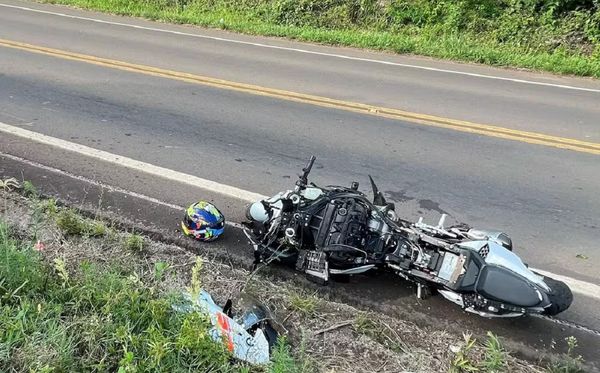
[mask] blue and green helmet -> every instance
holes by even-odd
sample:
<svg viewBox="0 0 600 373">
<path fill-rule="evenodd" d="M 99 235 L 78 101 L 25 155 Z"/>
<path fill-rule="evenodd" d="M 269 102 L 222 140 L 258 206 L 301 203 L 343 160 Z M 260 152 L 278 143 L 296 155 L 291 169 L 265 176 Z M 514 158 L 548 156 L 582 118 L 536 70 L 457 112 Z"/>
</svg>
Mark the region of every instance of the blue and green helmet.
<svg viewBox="0 0 600 373">
<path fill-rule="evenodd" d="M 201 241 L 212 241 L 218 238 L 224 231 L 225 219 L 223 215 L 215 206 L 208 202 L 204 201 L 198 201 L 187 208 L 183 221 L 182 220 L 181 226 L 184 234 Z"/>
</svg>

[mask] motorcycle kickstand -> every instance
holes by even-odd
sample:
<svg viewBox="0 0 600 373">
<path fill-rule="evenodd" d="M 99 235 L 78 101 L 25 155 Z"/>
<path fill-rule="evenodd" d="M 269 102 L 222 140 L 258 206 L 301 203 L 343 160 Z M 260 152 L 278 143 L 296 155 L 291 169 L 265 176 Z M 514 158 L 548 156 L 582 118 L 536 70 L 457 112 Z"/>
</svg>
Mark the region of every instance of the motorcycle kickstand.
<svg viewBox="0 0 600 373">
<path fill-rule="evenodd" d="M 417 283 L 417 298 L 421 300 L 425 300 L 432 296 L 433 292 L 431 287 L 427 285 L 421 283 Z"/>
</svg>

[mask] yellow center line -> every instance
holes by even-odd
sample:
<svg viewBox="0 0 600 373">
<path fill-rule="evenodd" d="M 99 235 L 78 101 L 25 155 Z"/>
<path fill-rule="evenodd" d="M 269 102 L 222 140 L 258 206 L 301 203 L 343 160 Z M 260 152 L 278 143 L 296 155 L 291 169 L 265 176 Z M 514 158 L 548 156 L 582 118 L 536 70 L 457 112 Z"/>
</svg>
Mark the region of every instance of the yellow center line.
<svg viewBox="0 0 600 373">
<path fill-rule="evenodd" d="M 398 120 L 402 120 L 417 124 L 438 127 L 493 137 L 593 154 L 600 154 L 600 143 L 596 143 L 526 131 L 519 130 L 417 113 L 392 108 L 382 107 L 283 90 L 236 82 L 193 74 L 98 57 L 23 43 L 4 39 L 0 39 L 0 46 L 18 49 L 59 58 L 92 64 L 105 67 L 155 76 L 224 89 L 233 90 L 246 93 L 331 108 Z"/>
</svg>

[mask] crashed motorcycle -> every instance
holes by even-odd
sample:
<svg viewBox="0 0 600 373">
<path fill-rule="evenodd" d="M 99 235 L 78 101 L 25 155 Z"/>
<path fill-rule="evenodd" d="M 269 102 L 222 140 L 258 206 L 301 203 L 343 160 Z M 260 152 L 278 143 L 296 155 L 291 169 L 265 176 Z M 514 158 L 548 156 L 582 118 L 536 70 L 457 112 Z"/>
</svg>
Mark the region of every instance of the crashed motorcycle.
<svg viewBox="0 0 600 373">
<path fill-rule="evenodd" d="M 315 159 L 313 155 L 303 170 L 294 189 L 281 192 L 270 198 L 252 203 L 246 210 L 245 232 L 253 247 L 256 263 L 267 263 L 278 261 L 295 265 L 296 270 L 303 272 L 312 280 L 325 284 L 332 279 L 382 270 L 391 271 L 404 279 L 415 283 L 417 296 L 422 299 L 437 293 L 467 311 L 485 317 L 514 317 L 530 314 L 554 315 L 568 309 L 574 297 L 565 283 L 537 274 L 528 268 L 514 252 L 510 236 L 502 232 L 475 229 L 463 224 L 447 227 L 443 226 L 447 215 L 443 215 L 437 225 L 426 224 L 422 218 L 415 222 L 409 222 L 398 217 L 394 210 L 394 204 L 387 202 L 369 175 L 374 196 L 372 200 L 358 190 L 359 184 L 354 181 L 350 187 L 336 186 L 320 187 L 307 181 Z"/>
</svg>

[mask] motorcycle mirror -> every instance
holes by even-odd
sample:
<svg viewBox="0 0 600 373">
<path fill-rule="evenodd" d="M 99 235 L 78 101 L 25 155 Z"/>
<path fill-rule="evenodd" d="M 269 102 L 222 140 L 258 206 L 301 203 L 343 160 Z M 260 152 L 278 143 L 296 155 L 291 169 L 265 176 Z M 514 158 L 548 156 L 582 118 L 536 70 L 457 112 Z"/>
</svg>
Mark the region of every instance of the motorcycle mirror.
<svg viewBox="0 0 600 373">
<path fill-rule="evenodd" d="M 299 179 L 296 184 L 297 188 L 302 188 L 306 186 L 308 182 L 308 175 L 309 175 L 314 163 L 316 159 L 317 158 L 313 155 L 312 154 L 306 166 L 302 169 L 303 173 L 299 175 Z"/>
<path fill-rule="evenodd" d="M 384 196 L 383 195 L 378 189 L 372 177 L 369 174 L 369 179 L 372 187 L 373 195 L 373 201 L 374 205 L 379 206 L 386 206 L 387 203 Z"/>
</svg>

